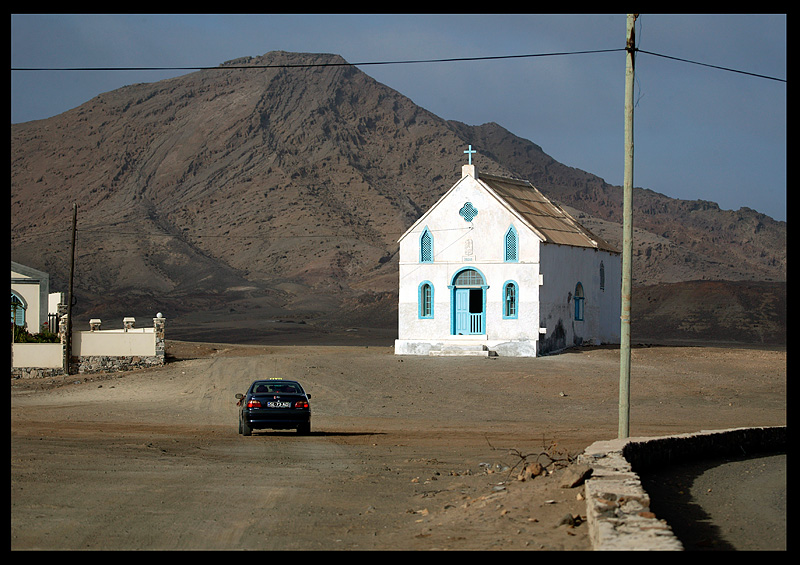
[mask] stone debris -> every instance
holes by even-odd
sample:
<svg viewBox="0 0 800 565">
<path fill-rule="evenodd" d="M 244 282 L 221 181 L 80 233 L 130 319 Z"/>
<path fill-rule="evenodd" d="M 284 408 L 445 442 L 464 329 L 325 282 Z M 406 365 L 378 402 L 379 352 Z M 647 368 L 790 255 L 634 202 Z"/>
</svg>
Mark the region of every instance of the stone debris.
<svg viewBox="0 0 800 565">
<path fill-rule="evenodd" d="M 591 476 L 593 469 L 587 465 L 574 465 L 565 469 L 561 479 L 561 488 L 574 488 L 583 484 Z"/>
<path fill-rule="evenodd" d="M 573 515 L 569 513 L 560 519 L 556 526 L 557 527 L 565 525 L 571 528 L 578 526 L 586 520 L 579 515 Z"/>
</svg>

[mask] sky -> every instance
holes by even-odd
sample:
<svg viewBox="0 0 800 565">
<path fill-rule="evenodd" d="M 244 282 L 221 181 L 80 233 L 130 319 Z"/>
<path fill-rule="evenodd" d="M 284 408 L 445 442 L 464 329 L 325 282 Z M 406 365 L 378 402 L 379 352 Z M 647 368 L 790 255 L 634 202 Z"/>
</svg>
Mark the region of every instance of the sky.
<svg viewBox="0 0 800 565">
<path fill-rule="evenodd" d="M 562 54 L 625 48 L 626 14 L 11 14 L 11 124 L 46 118 L 74 108 L 98 95 L 129 84 L 158 81 L 192 71 L 50 70 L 14 70 L 112 67 L 208 67 L 241 57 L 262 55 L 272 50 L 338 54 L 361 70 L 440 117 L 473 125 L 495 122 L 519 137 L 532 141 L 559 162 L 599 176 L 612 185 L 624 184 L 624 120 L 625 52 Z M 636 23 L 636 41 L 633 184 L 676 198 L 717 202 L 722 209 L 751 208 L 779 220 L 786 221 L 786 117 L 787 19 L 785 14 L 640 14 Z M 544 55 L 497 59 L 370 65 L 365 63 L 505 57 L 520 55 Z M 472 159 L 480 171 L 481 146 Z M 460 159 L 466 147 L 453 147 Z"/>
</svg>

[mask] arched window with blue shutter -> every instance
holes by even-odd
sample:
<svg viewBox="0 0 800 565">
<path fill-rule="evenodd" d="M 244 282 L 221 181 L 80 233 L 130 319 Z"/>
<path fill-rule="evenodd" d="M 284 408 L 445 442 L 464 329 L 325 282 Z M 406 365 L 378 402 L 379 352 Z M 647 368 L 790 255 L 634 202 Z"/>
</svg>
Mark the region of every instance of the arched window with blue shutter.
<svg viewBox="0 0 800 565">
<path fill-rule="evenodd" d="M 508 229 L 504 237 L 504 262 L 518 262 L 519 258 L 518 239 L 518 233 L 512 224 Z"/>
<path fill-rule="evenodd" d="M 518 318 L 518 306 L 519 302 L 518 291 L 518 286 L 516 282 L 512 281 L 506 281 L 503 286 L 503 319 L 514 319 Z"/>
<path fill-rule="evenodd" d="M 429 263 L 433 262 L 433 236 L 429 229 L 426 226 L 420 238 L 420 263 Z"/>
<path fill-rule="evenodd" d="M 14 325 L 24 327 L 26 323 L 26 305 L 22 298 L 12 291 L 11 294 L 11 320 Z"/>
<path fill-rule="evenodd" d="M 584 321 L 584 292 L 582 284 L 578 282 L 575 288 L 574 303 L 574 317 L 575 321 Z"/>
<path fill-rule="evenodd" d="M 421 319 L 428 319 L 433 318 L 433 285 L 428 281 L 423 281 L 419 287 L 418 301 L 419 305 L 418 310 L 418 317 Z"/>
</svg>

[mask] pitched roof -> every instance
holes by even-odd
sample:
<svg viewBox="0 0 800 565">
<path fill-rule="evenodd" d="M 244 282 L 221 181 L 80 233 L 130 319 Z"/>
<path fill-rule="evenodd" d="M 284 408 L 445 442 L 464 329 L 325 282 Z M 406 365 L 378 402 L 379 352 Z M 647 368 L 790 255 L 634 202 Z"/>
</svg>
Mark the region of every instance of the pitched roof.
<svg viewBox="0 0 800 565">
<path fill-rule="evenodd" d="M 610 252 L 619 253 L 617 249 L 576 221 L 572 216 L 548 199 L 528 181 L 494 176 L 482 173 L 477 180 L 485 185 L 547 243 L 593 248 Z"/>
</svg>

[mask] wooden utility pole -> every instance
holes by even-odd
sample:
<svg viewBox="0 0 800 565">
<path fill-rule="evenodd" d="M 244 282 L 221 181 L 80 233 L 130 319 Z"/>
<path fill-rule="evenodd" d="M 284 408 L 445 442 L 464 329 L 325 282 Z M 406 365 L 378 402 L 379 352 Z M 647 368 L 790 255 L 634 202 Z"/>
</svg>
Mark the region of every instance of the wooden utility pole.
<svg viewBox="0 0 800 565">
<path fill-rule="evenodd" d="M 72 316 L 73 290 L 75 255 L 76 227 L 77 215 L 77 206 L 76 202 L 73 207 L 71 246 L 71 258 L 70 273 L 68 289 L 67 314 L 67 320 L 65 349 L 64 370 L 65 375 L 70 375 L 70 363 L 72 355 Z"/>
<path fill-rule="evenodd" d="M 626 61 L 624 141 L 625 145 L 623 195 L 623 239 L 622 264 L 621 309 L 620 354 L 619 421 L 618 438 L 623 439 L 629 437 L 630 393 L 630 330 L 632 262 L 632 209 L 633 163 L 634 146 L 633 141 L 633 102 L 635 47 L 635 22 L 638 14 L 628 14 L 626 36 Z"/>
</svg>

